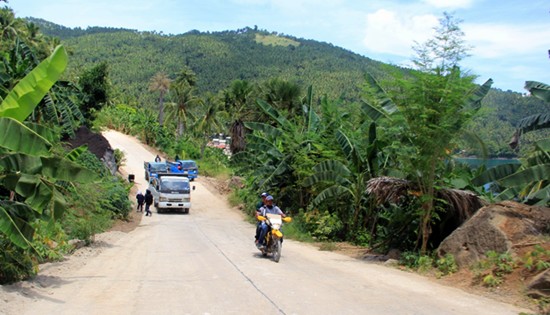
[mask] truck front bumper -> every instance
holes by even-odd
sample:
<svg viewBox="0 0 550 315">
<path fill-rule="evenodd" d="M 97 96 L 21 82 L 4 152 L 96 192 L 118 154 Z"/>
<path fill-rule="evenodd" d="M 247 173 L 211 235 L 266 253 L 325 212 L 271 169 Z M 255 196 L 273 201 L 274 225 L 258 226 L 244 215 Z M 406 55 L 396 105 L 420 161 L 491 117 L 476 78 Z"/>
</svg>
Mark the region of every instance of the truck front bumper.
<svg viewBox="0 0 550 315">
<path fill-rule="evenodd" d="M 157 204 L 157 208 L 177 209 L 181 208 L 190 209 L 191 207 L 191 202 L 173 202 L 170 201 L 166 202 L 160 202 Z"/>
</svg>

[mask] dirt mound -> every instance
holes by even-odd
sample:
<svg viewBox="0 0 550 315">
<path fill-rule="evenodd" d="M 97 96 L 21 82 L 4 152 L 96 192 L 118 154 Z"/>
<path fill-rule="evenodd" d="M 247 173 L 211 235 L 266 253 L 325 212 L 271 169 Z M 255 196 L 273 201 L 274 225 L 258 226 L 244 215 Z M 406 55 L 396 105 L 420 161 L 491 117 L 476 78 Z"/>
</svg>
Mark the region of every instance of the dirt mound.
<svg viewBox="0 0 550 315">
<path fill-rule="evenodd" d="M 112 150 L 110 145 L 106 138 L 99 133 L 95 133 L 85 126 L 81 126 L 78 130 L 75 131 L 75 136 L 71 139 L 64 140 L 69 144 L 72 149 L 76 148 L 82 145 L 87 145 L 89 151 L 95 155 L 100 159 L 102 159 L 107 151 Z"/>
</svg>

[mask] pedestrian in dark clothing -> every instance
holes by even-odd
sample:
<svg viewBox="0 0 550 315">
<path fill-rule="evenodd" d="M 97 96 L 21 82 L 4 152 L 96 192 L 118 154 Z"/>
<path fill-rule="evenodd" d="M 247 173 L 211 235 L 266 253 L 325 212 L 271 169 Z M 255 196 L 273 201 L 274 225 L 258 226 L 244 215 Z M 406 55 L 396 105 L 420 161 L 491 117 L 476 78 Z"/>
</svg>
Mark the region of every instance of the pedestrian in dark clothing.
<svg viewBox="0 0 550 315">
<path fill-rule="evenodd" d="M 145 196 L 143 195 L 141 191 L 138 191 L 137 196 L 136 194 L 137 206 L 137 211 L 139 212 L 143 212 L 143 205 L 145 200 Z"/>
<path fill-rule="evenodd" d="M 161 162 L 161 159 L 159 155 L 158 154 L 155 158 L 155 162 Z"/>
<path fill-rule="evenodd" d="M 153 196 L 150 190 L 146 190 L 146 193 L 144 197 L 145 204 L 145 208 L 146 216 L 152 216 L 152 211 L 151 213 L 150 207 L 153 203 Z"/>
</svg>

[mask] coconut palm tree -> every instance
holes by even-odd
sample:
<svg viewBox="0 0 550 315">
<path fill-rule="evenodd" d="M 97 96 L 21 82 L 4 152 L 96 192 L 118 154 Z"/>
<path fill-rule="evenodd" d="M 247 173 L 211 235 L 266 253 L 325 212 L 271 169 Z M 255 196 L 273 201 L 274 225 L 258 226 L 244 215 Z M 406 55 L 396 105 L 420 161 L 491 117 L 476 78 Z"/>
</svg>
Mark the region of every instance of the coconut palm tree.
<svg viewBox="0 0 550 315">
<path fill-rule="evenodd" d="M 201 99 L 194 94 L 194 88 L 186 85 L 181 86 L 179 85 L 173 84 L 171 90 L 172 91 L 171 96 L 174 101 L 168 104 L 167 121 L 176 121 L 176 134 L 179 139 L 187 129 L 188 123 L 194 120 L 193 114 L 190 109 L 201 103 Z"/>
<path fill-rule="evenodd" d="M 281 110 L 285 110 L 289 118 L 290 117 L 301 114 L 301 103 L 300 99 L 301 95 L 301 91 L 300 86 L 292 82 L 291 82 L 277 78 L 273 78 L 261 87 L 264 100 L 276 108 Z"/>
<path fill-rule="evenodd" d="M 219 117 L 226 113 L 220 110 L 222 106 L 222 103 L 218 96 L 207 92 L 207 94 L 202 102 L 203 107 L 203 111 L 199 114 L 193 129 L 198 133 L 203 134 L 205 140 L 201 148 L 201 159 L 209 139 L 209 134 L 216 133 L 223 129 L 223 125 Z"/>
<path fill-rule="evenodd" d="M 161 72 L 159 72 L 152 77 L 149 84 L 149 91 L 159 91 L 159 115 L 158 117 L 159 121 L 159 125 L 163 126 L 164 120 L 164 96 L 169 90 L 171 83 L 171 81 L 167 75 Z"/>
<path fill-rule="evenodd" d="M 246 130 L 244 125 L 246 121 L 252 118 L 255 112 L 252 106 L 252 98 L 255 88 L 251 83 L 245 80 L 234 80 L 228 90 L 224 91 L 225 110 L 229 113 L 232 121 L 230 128 L 231 140 L 230 149 L 233 154 L 243 151 L 246 147 L 245 138 Z"/>
</svg>

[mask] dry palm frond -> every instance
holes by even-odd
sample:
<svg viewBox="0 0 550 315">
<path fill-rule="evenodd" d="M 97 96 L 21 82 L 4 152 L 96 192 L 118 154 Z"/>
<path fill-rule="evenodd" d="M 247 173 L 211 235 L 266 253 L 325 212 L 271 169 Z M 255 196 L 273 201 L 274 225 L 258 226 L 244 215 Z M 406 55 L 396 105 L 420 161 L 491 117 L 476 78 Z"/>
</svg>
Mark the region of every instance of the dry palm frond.
<svg viewBox="0 0 550 315">
<path fill-rule="evenodd" d="M 388 202 L 391 203 L 397 203 L 405 197 L 411 189 L 411 185 L 409 181 L 397 178 L 389 177 L 377 177 L 370 179 L 367 183 L 367 194 L 375 196 L 376 205 L 380 205 Z"/>
<path fill-rule="evenodd" d="M 462 222 L 466 221 L 469 218 L 480 208 L 487 203 L 481 199 L 476 195 L 472 192 L 468 191 L 453 189 L 441 189 L 436 192 L 436 197 L 440 199 L 445 200 L 448 205 L 447 208 L 458 216 L 459 221 Z"/>
<path fill-rule="evenodd" d="M 377 177 L 368 181 L 367 186 L 367 193 L 375 197 L 376 205 L 380 205 L 386 203 L 391 203 L 398 204 L 402 201 L 411 196 L 418 196 L 416 187 L 409 181 L 402 179 L 390 177 Z M 440 189 L 436 191 L 436 198 L 446 201 L 447 212 L 457 215 L 460 222 L 463 222 L 473 215 L 473 214 L 486 203 L 473 193 L 468 191 L 453 189 Z"/>
</svg>

